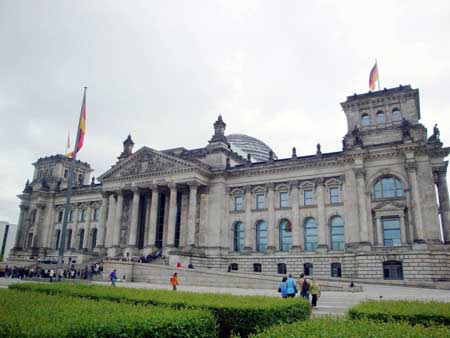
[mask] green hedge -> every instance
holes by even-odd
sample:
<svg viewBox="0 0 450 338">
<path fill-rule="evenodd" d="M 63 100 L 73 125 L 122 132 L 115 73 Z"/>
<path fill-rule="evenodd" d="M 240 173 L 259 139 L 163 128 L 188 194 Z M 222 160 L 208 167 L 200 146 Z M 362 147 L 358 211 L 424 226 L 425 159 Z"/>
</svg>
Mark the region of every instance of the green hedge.
<svg viewBox="0 0 450 338">
<path fill-rule="evenodd" d="M 405 322 L 392 322 L 388 323 L 366 320 L 336 319 L 338 318 L 319 318 L 291 324 L 285 324 L 273 327 L 252 337 L 255 338 L 298 338 L 358 338 L 365 337 L 388 338 L 398 337 L 417 338 L 433 337 L 434 338 L 446 338 L 450 337 L 450 328 L 445 326 L 427 327 L 420 325 L 412 326 Z"/>
<path fill-rule="evenodd" d="M 178 308 L 196 308 L 209 310 L 216 316 L 219 326 L 221 336 L 226 336 L 233 332 L 245 336 L 252 332 L 256 332 L 257 328 L 265 328 L 280 323 L 288 323 L 309 318 L 311 311 L 309 303 L 301 298 L 290 299 L 256 296 L 237 296 L 221 294 L 196 293 L 161 290 L 149 290 L 104 286 L 89 284 L 68 285 L 63 283 L 46 284 L 42 283 L 22 283 L 10 285 L 11 289 L 37 291 L 52 294 L 62 294 L 68 296 L 85 297 L 93 299 L 135 303 L 136 304 L 167 306 Z"/>
<path fill-rule="evenodd" d="M 422 302 L 424 301 L 390 300 L 383 300 L 379 301 L 373 300 L 369 300 L 355 306 L 349 310 L 349 316 L 354 319 L 360 319 L 364 318 L 381 321 L 406 321 L 412 324 L 420 323 L 424 325 L 439 324 L 450 325 L 450 303 L 446 303 L 434 301 Z"/>
<path fill-rule="evenodd" d="M 123 304 L 119 304 L 108 301 L 95 301 L 87 299 L 41 294 L 34 292 L 22 292 L 11 290 L 0 290 L 0 337 L 59 337 L 89 338 L 98 337 L 192 337 L 217 337 L 217 324 L 215 318 L 209 311 L 201 310 L 184 309 L 180 310 L 150 306 Z"/>
</svg>

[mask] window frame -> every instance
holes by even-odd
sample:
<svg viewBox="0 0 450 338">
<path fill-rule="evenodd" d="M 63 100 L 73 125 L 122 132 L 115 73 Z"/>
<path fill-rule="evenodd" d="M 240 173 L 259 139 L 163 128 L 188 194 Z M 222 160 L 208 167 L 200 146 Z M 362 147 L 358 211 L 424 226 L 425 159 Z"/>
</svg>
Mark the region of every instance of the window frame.
<svg viewBox="0 0 450 338">
<path fill-rule="evenodd" d="M 303 225 L 304 229 L 304 250 L 307 251 L 316 251 L 318 246 L 318 224 L 316 220 L 312 217 L 310 217 L 305 220 Z M 315 232 L 315 234 L 308 234 L 308 230 L 307 225 L 311 223 L 309 222 L 314 222 L 315 228 L 314 226 Z M 314 236 L 315 240 L 315 241 L 308 240 L 308 238 L 313 238 Z M 314 229 L 312 228 L 314 227 L 309 227 L 310 230 Z M 310 243 L 314 245 L 309 245 Z"/>
<path fill-rule="evenodd" d="M 259 252 L 264 252 L 267 250 L 268 230 L 268 225 L 266 221 L 262 220 L 257 223 L 256 228 L 256 251 Z M 265 229 L 261 230 L 261 225 L 265 225 Z M 261 237 L 261 232 L 265 233 L 265 237 Z M 261 239 L 265 239 L 265 243 L 261 243 Z"/>
<path fill-rule="evenodd" d="M 376 123 L 377 125 L 381 124 L 385 124 L 386 122 L 386 115 L 384 111 L 382 110 L 378 110 L 376 113 Z M 380 121 L 380 117 L 382 117 L 382 121 Z"/>
<path fill-rule="evenodd" d="M 333 250 L 338 250 L 340 251 L 345 250 L 345 224 L 344 220 L 341 216 L 338 215 L 334 216 L 330 219 L 330 249 Z M 338 233 L 333 233 L 333 230 L 340 229 L 342 228 L 342 234 Z M 342 225 L 338 224 L 333 224 L 336 220 L 340 220 L 342 221 Z M 337 236 L 342 237 L 342 240 L 335 240 L 333 236 Z M 342 243 L 342 247 L 338 244 Z"/>
<path fill-rule="evenodd" d="M 289 206 L 289 195 L 288 191 L 280 191 L 279 194 L 279 207 L 282 208 L 288 208 Z M 285 198 L 282 197 L 285 196 Z"/>
<path fill-rule="evenodd" d="M 383 239 L 383 246 L 386 247 L 397 247 L 402 245 L 401 236 L 401 221 L 400 217 L 396 215 L 397 216 L 392 216 L 382 217 L 381 220 Z M 398 227 L 392 228 L 385 228 L 385 222 L 391 221 L 395 221 L 394 220 L 398 222 Z M 393 232 L 398 233 L 398 238 L 396 237 L 392 237 L 392 236 L 387 238 L 386 233 L 395 233 Z M 386 241 L 391 241 L 392 243 L 391 245 L 390 243 Z"/>
<path fill-rule="evenodd" d="M 245 245 L 245 230 L 244 225 L 242 222 L 238 221 L 234 223 L 233 230 L 233 248 L 235 252 L 239 252 L 243 250 Z"/>
<path fill-rule="evenodd" d="M 288 252 L 291 248 L 293 244 L 292 233 L 292 226 L 291 222 L 287 219 L 282 219 L 279 223 L 278 227 L 279 229 L 279 251 L 286 252 Z M 290 234 L 289 236 L 285 234 Z"/>
<path fill-rule="evenodd" d="M 314 190 L 312 189 L 304 189 L 303 192 L 303 202 L 304 206 L 310 206 L 314 205 Z M 311 193 L 311 197 L 307 199 L 307 193 Z M 306 202 L 309 201 L 308 203 Z"/>
<path fill-rule="evenodd" d="M 255 196 L 256 205 L 256 209 L 259 210 L 265 209 L 266 208 L 265 203 L 265 194 L 263 193 L 257 193 Z"/>
<path fill-rule="evenodd" d="M 402 121 L 402 114 L 400 109 L 396 107 L 392 109 L 391 114 L 391 121 L 394 123 Z M 394 119 L 395 114 L 393 113 L 398 112 L 399 119 L 398 117 L 398 119 Z"/>
<path fill-rule="evenodd" d="M 361 127 L 367 127 L 371 125 L 371 118 L 369 114 L 365 113 L 363 114 L 362 114 L 360 119 L 361 123 Z"/>
<path fill-rule="evenodd" d="M 384 199 L 388 199 L 401 198 L 405 197 L 404 187 L 402 181 L 397 177 L 393 175 L 387 176 L 382 176 L 376 179 L 374 183 L 372 192 L 373 194 L 373 198 L 377 200 Z M 388 180 L 392 180 L 393 185 L 394 189 L 389 189 L 389 185 L 392 183 L 388 183 Z"/>
<path fill-rule="evenodd" d="M 399 261 L 391 260 L 389 261 L 384 261 L 382 265 L 383 271 L 383 279 L 386 280 L 404 280 L 403 262 Z M 394 272 L 393 276 L 392 272 Z"/>
<path fill-rule="evenodd" d="M 262 272 L 262 264 L 260 263 L 253 263 L 253 272 L 258 272 L 258 273 Z"/>
<path fill-rule="evenodd" d="M 277 273 L 280 274 L 287 274 L 287 264 L 282 262 L 283 263 L 278 263 L 277 266 Z"/>
<path fill-rule="evenodd" d="M 327 189 L 329 189 L 329 203 L 332 204 L 337 204 L 341 203 L 340 192 L 340 187 L 338 186 L 331 186 Z M 332 191 L 336 191 L 337 193 L 337 195 L 333 195 Z M 337 200 L 333 200 L 333 199 L 337 197 Z"/>
<path fill-rule="evenodd" d="M 242 209 L 243 203 L 243 195 L 238 195 L 234 196 L 234 211 L 240 211 L 244 209 Z M 240 201 L 240 202 L 237 201 L 241 200 Z"/>
<path fill-rule="evenodd" d="M 333 262 L 335 263 L 331 263 L 331 277 L 335 278 L 339 278 L 342 277 L 342 267 L 341 263 L 337 262 Z"/>
</svg>

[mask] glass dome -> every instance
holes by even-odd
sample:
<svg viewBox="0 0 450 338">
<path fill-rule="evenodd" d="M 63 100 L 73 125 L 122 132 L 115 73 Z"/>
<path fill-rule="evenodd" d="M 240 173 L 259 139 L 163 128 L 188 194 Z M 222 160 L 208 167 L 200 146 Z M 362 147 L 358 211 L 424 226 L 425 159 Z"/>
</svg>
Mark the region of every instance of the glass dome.
<svg viewBox="0 0 450 338">
<path fill-rule="evenodd" d="M 276 155 L 269 146 L 268 146 L 263 142 L 253 137 L 247 135 L 241 134 L 232 134 L 225 136 L 231 145 L 231 149 L 243 157 L 247 159 L 247 154 L 250 154 L 252 162 L 269 161 L 269 154 L 272 150 L 273 154 L 273 158 L 277 159 Z"/>
</svg>

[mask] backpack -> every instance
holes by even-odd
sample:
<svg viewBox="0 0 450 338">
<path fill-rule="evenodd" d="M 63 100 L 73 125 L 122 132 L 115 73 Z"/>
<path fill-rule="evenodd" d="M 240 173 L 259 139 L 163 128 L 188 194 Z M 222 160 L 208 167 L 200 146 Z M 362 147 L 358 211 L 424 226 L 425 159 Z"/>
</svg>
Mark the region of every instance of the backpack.
<svg viewBox="0 0 450 338">
<path fill-rule="evenodd" d="M 306 277 L 305 277 L 301 287 L 301 291 L 303 292 L 307 292 L 309 289 L 309 285 L 307 281 Z"/>
</svg>

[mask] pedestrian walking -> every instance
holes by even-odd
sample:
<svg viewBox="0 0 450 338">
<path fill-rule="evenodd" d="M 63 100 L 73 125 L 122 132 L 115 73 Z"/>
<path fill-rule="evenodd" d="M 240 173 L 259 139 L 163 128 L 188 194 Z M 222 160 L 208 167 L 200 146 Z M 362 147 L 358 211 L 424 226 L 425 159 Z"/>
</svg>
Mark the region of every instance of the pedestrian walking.
<svg viewBox="0 0 450 338">
<path fill-rule="evenodd" d="M 301 273 L 298 283 L 300 290 L 300 296 L 305 299 L 309 301 L 309 292 L 310 282 L 304 274 L 305 273 Z"/>
<path fill-rule="evenodd" d="M 112 284 L 111 285 L 115 287 L 116 286 L 117 276 L 116 269 L 114 269 L 110 274 L 110 279 Z"/>
<path fill-rule="evenodd" d="M 50 281 L 51 284 L 53 281 L 53 279 L 55 275 L 55 272 L 52 268 L 49 273 Z"/>
<path fill-rule="evenodd" d="M 297 285 L 295 280 L 290 273 L 289 275 L 286 282 L 287 290 L 287 297 L 291 297 L 293 298 L 297 292 Z"/>
<path fill-rule="evenodd" d="M 309 291 L 312 296 L 312 302 L 311 304 L 313 308 L 317 307 L 317 302 L 321 294 L 319 286 L 313 277 L 310 281 L 310 286 Z"/>
<path fill-rule="evenodd" d="M 177 289 L 178 283 L 178 279 L 177 272 L 175 272 L 172 276 L 170 280 L 170 282 L 173 288 L 173 291 L 176 291 Z"/>
<path fill-rule="evenodd" d="M 287 277 L 283 277 L 281 282 L 280 283 L 278 290 L 278 291 L 281 295 L 282 298 L 287 298 L 288 294 L 287 293 Z"/>
</svg>

